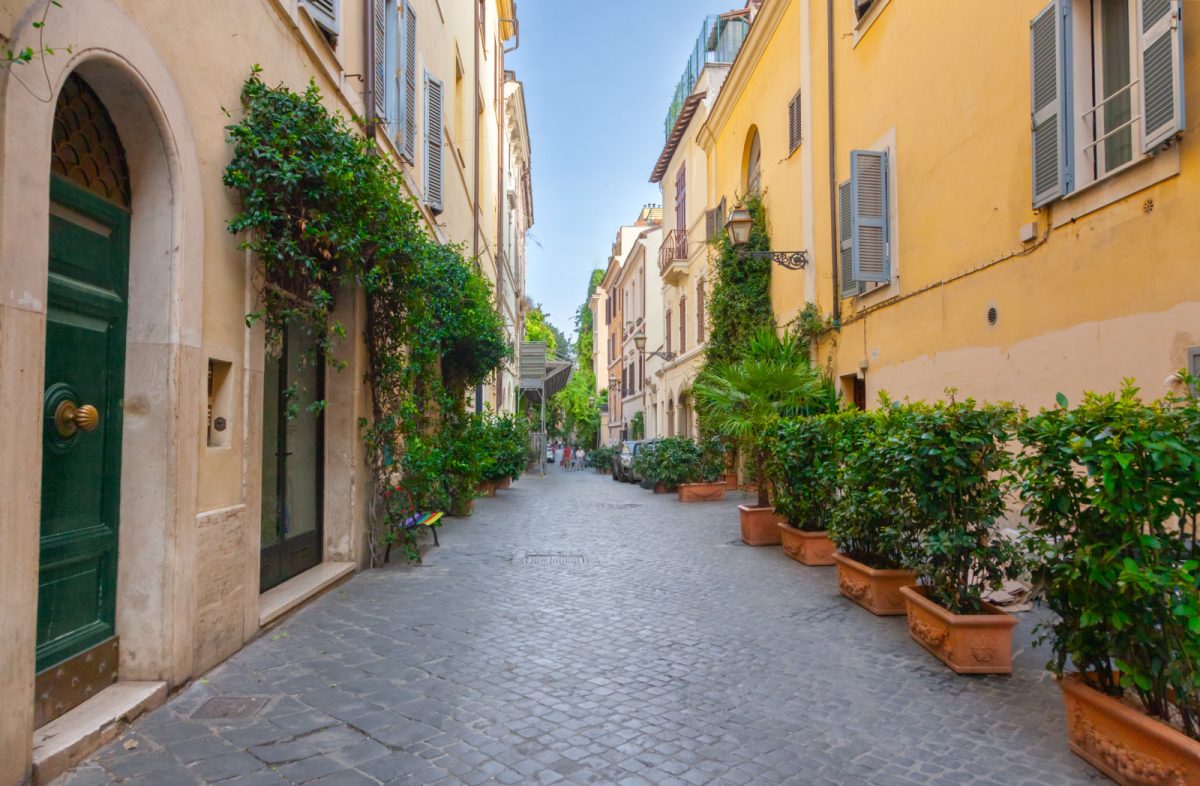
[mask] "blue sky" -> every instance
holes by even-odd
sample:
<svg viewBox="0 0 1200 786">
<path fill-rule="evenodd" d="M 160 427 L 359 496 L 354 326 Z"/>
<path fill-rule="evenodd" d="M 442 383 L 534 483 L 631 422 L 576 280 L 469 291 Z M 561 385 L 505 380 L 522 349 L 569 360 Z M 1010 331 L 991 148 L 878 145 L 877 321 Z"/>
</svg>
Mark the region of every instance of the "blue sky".
<svg viewBox="0 0 1200 786">
<path fill-rule="evenodd" d="M 574 334 L 573 314 L 584 298 L 590 270 L 605 265 L 618 226 L 632 222 L 644 203 L 662 203 L 661 191 L 648 180 L 664 142 L 663 123 L 668 105 L 706 15 L 741 7 L 743 1 L 677 0 L 521 0 L 518 7 L 521 29 L 520 47 L 505 63 L 524 82 L 530 127 L 535 224 L 528 239 L 527 292 L 548 311 L 550 321 L 569 336 Z"/>
</svg>

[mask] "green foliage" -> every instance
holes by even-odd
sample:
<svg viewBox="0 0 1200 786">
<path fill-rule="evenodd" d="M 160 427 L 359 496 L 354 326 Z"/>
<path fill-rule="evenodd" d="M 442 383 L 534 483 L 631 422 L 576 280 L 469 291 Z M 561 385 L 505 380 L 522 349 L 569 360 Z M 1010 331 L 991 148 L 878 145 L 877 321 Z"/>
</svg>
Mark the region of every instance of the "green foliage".
<svg viewBox="0 0 1200 786">
<path fill-rule="evenodd" d="M 662 484 L 670 489 L 686 483 L 714 482 L 723 478 L 725 465 L 725 452 L 719 440 L 711 438 L 698 442 L 684 436 L 673 436 L 642 445 L 634 461 L 634 471 L 653 485 Z"/>
<path fill-rule="evenodd" d="M 837 396 L 830 381 L 810 365 L 807 347 L 799 337 L 790 333 L 780 338 L 773 327 L 765 327 L 749 335 L 742 355 L 730 362 L 708 363 L 693 385 L 693 394 L 702 427 L 710 433 L 733 442 L 750 457 L 757 486 L 759 507 L 769 505 L 768 481 L 765 468 L 768 451 L 767 432 L 779 419 L 834 411 L 837 407 Z"/>
<path fill-rule="evenodd" d="M 575 371 L 565 387 L 551 399 L 551 408 L 555 415 L 556 422 L 561 423 L 561 432 L 569 441 L 582 443 L 588 447 L 595 445 L 600 426 L 600 404 L 607 400 L 607 390 L 597 395 L 595 388 L 595 377 L 589 367 L 581 367 Z"/>
<path fill-rule="evenodd" d="M 542 341 L 546 343 L 546 351 L 547 359 L 552 360 L 558 358 L 558 340 L 555 329 L 547 322 L 543 309 L 539 306 L 530 310 L 526 313 L 525 328 L 525 340 L 531 342 Z"/>
<path fill-rule="evenodd" d="M 576 354 L 579 370 L 592 370 L 594 359 L 594 330 L 593 317 L 589 304 L 596 289 L 602 281 L 605 273 L 603 269 L 592 270 L 587 290 L 587 296 L 577 311 L 575 321 L 577 329 Z"/>
<path fill-rule="evenodd" d="M 734 362 L 745 350 L 751 336 L 762 330 L 775 328 L 775 322 L 770 299 L 771 263 L 769 258 L 753 255 L 759 252 L 769 252 L 771 246 L 764 207 L 760 195 L 752 194 L 743 198 L 741 205 L 750 211 L 753 223 L 749 242 L 743 247 L 734 247 L 723 231 L 714 242 L 716 253 L 714 267 L 717 275 L 707 305 L 711 329 L 706 346 L 706 367 Z"/>
<path fill-rule="evenodd" d="M 588 466 L 599 469 L 611 468 L 613 460 L 616 456 L 618 452 L 616 448 L 611 446 L 601 446 L 587 449 L 586 460 Z"/>
<path fill-rule="evenodd" d="M 251 252 L 258 268 L 259 307 L 246 321 L 263 323 L 269 350 L 277 349 L 289 323 L 299 322 L 316 335 L 317 351 L 340 369 L 336 347 L 348 331 L 332 317 L 336 297 L 362 289 L 366 299 L 365 339 L 372 413 L 359 421 L 377 488 L 389 495 L 370 533 L 373 559 L 379 563 L 383 548 L 399 540 L 411 558 L 417 557 L 414 531 L 403 526 L 409 510 L 433 511 L 460 501 L 474 486 L 479 470 L 471 447 L 472 425 L 464 410 L 466 392 L 512 356 L 489 282 L 452 246 L 439 245 L 425 233 L 417 206 L 406 196 L 400 172 L 340 118 L 324 108 L 319 90 L 311 82 L 303 94 L 263 84 L 257 66 L 243 87 L 244 116 L 226 128 L 235 151 L 222 180 L 241 197 L 240 211 L 229 223 L 230 232 L 243 235 L 242 248 Z"/>
<path fill-rule="evenodd" d="M 638 440 L 644 439 L 645 435 L 645 421 L 644 412 L 640 411 L 633 416 L 630 422 L 631 439 Z"/>
<path fill-rule="evenodd" d="M 783 419 L 768 430 L 769 454 L 766 464 L 766 474 L 775 489 L 775 509 L 794 527 L 807 531 L 831 530 L 834 506 L 839 496 L 839 471 L 844 457 L 842 452 L 847 446 L 840 440 L 843 424 L 860 418 L 858 412 Z"/>
<path fill-rule="evenodd" d="M 661 481 L 661 475 L 660 458 L 658 454 L 659 445 L 665 440 L 654 440 L 641 445 L 633 459 L 631 467 L 634 473 L 643 478 L 651 487 Z M 618 445 L 613 448 L 614 454 L 619 455 L 620 450 Z"/>
<path fill-rule="evenodd" d="M 1172 397 L 1145 403 L 1130 381 L 1117 394 L 1086 394 L 1074 409 L 1060 394 L 1060 406 L 1027 419 L 1017 431 L 1024 448 L 1018 460 L 1022 477 L 1020 494 L 1040 564 L 1038 572 L 1054 620 L 1038 627 L 1043 639 L 1050 640 L 1055 658 L 1048 666 L 1060 676 L 1070 663 L 1096 687 L 1114 696 L 1132 692 L 1150 715 L 1169 722 L 1174 718 L 1191 738 L 1200 739 L 1200 571 L 1197 549 L 1197 518 L 1200 513 L 1200 408 L 1195 400 Z"/>
<path fill-rule="evenodd" d="M 884 407 L 873 412 L 847 411 L 815 424 L 823 433 L 822 438 L 830 440 L 838 463 L 832 470 L 832 507 L 828 533 L 840 551 L 855 560 L 875 569 L 897 569 L 902 567 L 901 553 L 913 532 L 895 514 L 900 490 L 881 481 L 886 471 L 882 449 L 891 439 L 903 439 L 903 409 Z M 823 471 L 819 477 L 827 480 Z"/>
</svg>

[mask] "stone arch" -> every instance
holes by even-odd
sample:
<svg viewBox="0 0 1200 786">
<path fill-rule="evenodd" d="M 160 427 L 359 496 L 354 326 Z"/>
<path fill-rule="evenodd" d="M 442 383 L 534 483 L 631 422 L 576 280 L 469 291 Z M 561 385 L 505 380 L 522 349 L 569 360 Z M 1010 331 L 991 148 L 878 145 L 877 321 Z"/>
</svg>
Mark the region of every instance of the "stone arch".
<svg viewBox="0 0 1200 786">
<path fill-rule="evenodd" d="M 752 125 L 747 132 L 742 164 L 742 184 L 745 194 L 761 192 L 762 162 L 761 137 L 756 125 Z"/>
<path fill-rule="evenodd" d="M 161 680 L 177 685 L 192 672 L 193 575 L 196 475 L 204 376 L 200 348 L 203 281 L 203 202 L 195 143 L 182 97 L 153 43 L 117 5 L 106 0 L 77 0 L 51 9 L 46 24 L 73 49 L 45 57 L 48 100 L 5 73 L 0 75 L 0 346 L 0 407 L 17 414 L 0 465 L 0 484 L 23 492 L 0 495 L 0 535 L 9 550 L 0 584 L 31 588 L 31 596 L 17 599 L 14 613 L 0 616 L 0 636 L 15 652 L 35 650 L 41 431 L 47 295 L 51 146 L 56 99 L 69 74 L 78 73 L 99 97 L 123 142 L 128 166 L 131 211 L 128 321 L 124 400 L 123 453 L 139 459 L 122 463 L 116 630 L 122 641 L 120 672 L 123 678 Z M 11 710 L 0 721 L 0 742 L 27 734 L 33 722 L 33 658 L 0 677 Z M 14 48 L 30 45 L 44 2 L 33 2 L 17 22 Z"/>
</svg>

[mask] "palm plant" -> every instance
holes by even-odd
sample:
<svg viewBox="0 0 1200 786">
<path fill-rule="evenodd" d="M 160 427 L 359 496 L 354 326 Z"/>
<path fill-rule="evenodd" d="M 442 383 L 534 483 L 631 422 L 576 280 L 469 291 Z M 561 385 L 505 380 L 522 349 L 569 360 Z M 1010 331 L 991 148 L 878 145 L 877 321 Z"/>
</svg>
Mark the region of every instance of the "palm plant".
<svg viewBox="0 0 1200 786">
<path fill-rule="evenodd" d="M 712 364 L 703 371 L 693 386 L 693 394 L 703 429 L 734 442 L 750 459 L 756 484 L 759 508 L 770 504 L 765 464 L 768 457 L 768 448 L 763 439 L 768 430 L 779 418 L 804 416 L 837 411 L 838 398 L 831 381 L 812 366 L 806 341 L 796 333 L 777 334 L 774 329 L 765 328 L 757 331 L 751 336 L 744 353 L 736 360 Z"/>
</svg>

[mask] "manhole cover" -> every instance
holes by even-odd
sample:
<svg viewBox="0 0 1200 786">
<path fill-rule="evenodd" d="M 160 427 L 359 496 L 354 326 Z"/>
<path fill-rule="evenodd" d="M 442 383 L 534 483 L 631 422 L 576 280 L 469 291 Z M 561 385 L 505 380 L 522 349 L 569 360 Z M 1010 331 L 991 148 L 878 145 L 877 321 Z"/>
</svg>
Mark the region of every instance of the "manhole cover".
<svg viewBox="0 0 1200 786">
<path fill-rule="evenodd" d="M 519 556 L 519 562 L 525 565 L 547 567 L 573 567 L 587 565 L 586 555 L 575 553 L 534 553 L 526 552 Z"/>
<path fill-rule="evenodd" d="M 217 697 L 208 700 L 191 714 L 193 719 L 238 719 L 249 718 L 257 714 L 266 704 L 267 698 Z"/>
</svg>

